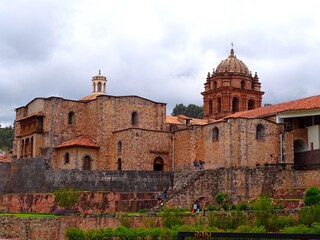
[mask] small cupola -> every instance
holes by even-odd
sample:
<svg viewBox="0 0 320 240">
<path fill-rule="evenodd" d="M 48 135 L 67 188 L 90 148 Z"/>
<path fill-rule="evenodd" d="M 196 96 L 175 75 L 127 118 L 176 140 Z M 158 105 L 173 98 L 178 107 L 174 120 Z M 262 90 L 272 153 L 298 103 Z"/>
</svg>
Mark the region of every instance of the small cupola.
<svg viewBox="0 0 320 240">
<path fill-rule="evenodd" d="M 106 88 L 107 78 L 101 74 L 101 70 L 99 70 L 99 74 L 93 77 L 92 78 L 93 94 L 106 94 Z"/>
</svg>

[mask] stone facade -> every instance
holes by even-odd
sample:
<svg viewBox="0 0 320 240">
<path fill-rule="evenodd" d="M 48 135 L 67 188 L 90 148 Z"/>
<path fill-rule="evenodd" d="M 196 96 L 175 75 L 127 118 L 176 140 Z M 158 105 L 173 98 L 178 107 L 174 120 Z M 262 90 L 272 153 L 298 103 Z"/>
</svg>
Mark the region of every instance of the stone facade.
<svg viewBox="0 0 320 240">
<path fill-rule="evenodd" d="M 205 162 L 204 167 L 208 169 L 239 166 L 246 167 L 254 167 L 256 163 L 293 163 L 298 144 L 305 146 L 310 145 L 307 133 L 313 131 L 313 138 L 318 138 L 315 132 L 316 127 L 307 129 L 301 125 L 300 115 L 291 119 L 286 119 L 281 122 L 276 116 L 272 114 L 249 118 L 233 117 L 232 113 L 252 109 L 260 109 L 263 94 L 257 74 L 253 77 L 245 64 L 236 57 L 232 48 L 229 58 L 220 63 L 215 71 L 208 75 L 205 85 L 204 98 L 204 111 L 205 119 L 201 120 L 201 124 L 192 123 L 192 118 L 186 118 L 179 126 L 175 123 L 166 120 L 166 104 L 153 101 L 136 96 L 111 96 L 106 94 L 106 78 L 100 73 L 92 78 L 93 94 L 78 100 L 70 100 L 57 97 L 43 98 L 36 98 L 25 106 L 16 109 L 16 121 L 13 154 L 15 159 L 36 158 L 42 158 L 46 159 L 48 169 L 57 170 L 61 169 L 94 170 L 114 170 L 177 171 L 192 170 L 194 160 L 201 160 Z M 293 123 L 289 132 L 286 127 L 288 120 Z M 218 97 L 221 102 L 217 105 Z"/>
</svg>

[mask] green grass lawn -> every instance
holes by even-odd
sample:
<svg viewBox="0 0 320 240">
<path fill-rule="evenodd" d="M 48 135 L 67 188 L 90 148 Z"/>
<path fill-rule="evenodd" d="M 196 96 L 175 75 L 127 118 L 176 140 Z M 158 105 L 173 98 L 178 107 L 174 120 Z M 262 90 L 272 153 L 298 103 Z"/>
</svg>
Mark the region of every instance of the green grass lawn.
<svg viewBox="0 0 320 240">
<path fill-rule="evenodd" d="M 0 217 L 3 216 L 13 216 L 23 218 L 49 218 L 56 217 L 58 216 L 54 214 L 44 213 L 0 213 Z"/>
</svg>

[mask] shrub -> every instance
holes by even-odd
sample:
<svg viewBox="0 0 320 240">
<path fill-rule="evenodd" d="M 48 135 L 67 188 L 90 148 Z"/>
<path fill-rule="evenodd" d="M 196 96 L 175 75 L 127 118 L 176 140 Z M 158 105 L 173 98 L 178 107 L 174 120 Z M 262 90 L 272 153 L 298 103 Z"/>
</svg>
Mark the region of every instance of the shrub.
<svg viewBox="0 0 320 240">
<path fill-rule="evenodd" d="M 320 194 L 320 190 L 316 187 L 311 187 L 307 189 L 305 193 L 305 197 L 313 196 L 316 195 Z"/>
<path fill-rule="evenodd" d="M 241 232 L 239 233 L 243 232 L 256 233 L 265 233 L 267 232 L 264 226 L 252 226 L 254 227 L 247 225 L 242 225 L 238 226 L 235 230 L 235 232 Z"/>
<path fill-rule="evenodd" d="M 180 216 L 181 211 L 185 211 L 182 209 L 180 209 L 172 207 L 165 206 L 164 208 L 163 215 L 163 225 L 168 228 L 172 228 L 175 226 L 180 226 L 184 224 L 184 223 L 181 217 Z"/>
<path fill-rule="evenodd" d="M 301 209 L 299 217 L 299 223 L 309 226 L 310 226 L 315 222 L 320 222 L 320 204 L 317 204 L 309 207 L 305 207 Z"/>
<path fill-rule="evenodd" d="M 212 204 L 208 204 L 206 208 L 207 208 L 208 211 L 219 211 L 220 210 L 219 207 Z"/>
<path fill-rule="evenodd" d="M 224 193 L 218 193 L 215 198 L 216 201 L 220 206 L 226 204 L 228 202 L 229 198 L 228 194 Z"/>
<path fill-rule="evenodd" d="M 256 199 L 253 203 L 253 207 L 256 220 L 256 224 L 259 226 L 263 226 L 266 227 L 267 230 L 271 222 L 271 218 L 273 214 L 273 206 L 271 201 L 269 197 L 265 196 L 261 196 L 260 198 Z"/>
<path fill-rule="evenodd" d="M 156 218 L 150 216 L 146 216 L 142 218 L 142 221 L 145 227 L 148 228 L 154 228 L 158 225 L 157 224 Z"/>
<path fill-rule="evenodd" d="M 238 205 L 237 208 L 238 210 L 242 211 L 246 211 L 251 209 L 250 205 L 245 203 L 242 203 Z"/>
<path fill-rule="evenodd" d="M 63 187 L 55 191 L 54 192 L 55 199 L 57 203 L 57 205 L 65 209 L 68 209 L 74 206 L 77 202 L 80 195 L 80 193 L 76 191 L 72 188 Z"/>
<path fill-rule="evenodd" d="M 76 228 L 68 228 L 66 232 L 66 237 L 70 240 L 85 240 L 85 233 L 84 231 L 80 229 L 75 227 Z"/>
<path fill-rule="evenodd" d="M 293 226 L 298 223 L 297 222 L 293 217 L 289 216 L 281 216 L 273 215 L 270 220 L 268 228 L 269 231 L 274 232 L 278 232 L 282 229 L 286 227 L 290 227 Z"/>
<path fill-rule="evenodd" d="M 303 233 L 310 233 L 310 228 L 309 228 L 306 226 L 302 224 L 299 225 L 290 227 L 286 227 L 279 232 L 284 233 L 300 233 L 298 234 Z"/>
<path fill-rule="evenodd" d="M 130 228 L 132 224 L 132 220 L 127 216 L 123 214 L 122 214 L 118 216 L 118 220 L 120 221 L 121 225 L 127 228 Z"/>
<path fill-rule="evenodd" d="M 220 229 L 226 230 L 227 229 L 235 229 L 240 225 L 249 224 L 249 218 L 247 214 L 243 214 L 243 212 L 225 213 L 216 213 L 212 212 L 207 215 L 208 221 L 208 225 L 211 227 L 216 227 Z"/>
<path fill-rule="evenodd" d="M 305 193 L 304 201 L 305 205 L 309 206 L 314 205 L 320 203 L 320 190 L 318 188 L 314 187 L 311 187 L 307 189 Z"/>
</svg>

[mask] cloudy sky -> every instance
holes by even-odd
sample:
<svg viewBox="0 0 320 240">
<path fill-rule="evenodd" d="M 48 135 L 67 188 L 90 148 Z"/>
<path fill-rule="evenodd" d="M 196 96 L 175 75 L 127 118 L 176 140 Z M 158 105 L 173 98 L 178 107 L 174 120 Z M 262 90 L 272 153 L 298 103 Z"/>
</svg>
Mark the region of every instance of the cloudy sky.
<svg viewBox="0 0 320 240">
<path fill-rule="evenodd" d="M 167 115 L 171 114 L 173 108 L 177 103 L 202 105 L 202 93 L 207 74 L 228 56 L 233 42 L 235 53 L 248 67 L 253 72 L 258 72 L 264 94 L 263 103 L 275 103 L 320 94 L 320 17 L 317 0 L 298 1 L 274 0 L 263 1 L 249 0 L 226 0 L 222 1 L 206 0 L 113 0 L 0 0 L 0 125 L 11 125 L 14 120 L 16 107 L 24 106 L 36 97 L 59 96 L 68 99 L 78 99 L 91 94 L 91 79 L 100 69 L 107 78 L 107 94 L 116 96 L 129 95 L 136 95 L 167 104 Z"/>
</svg>

